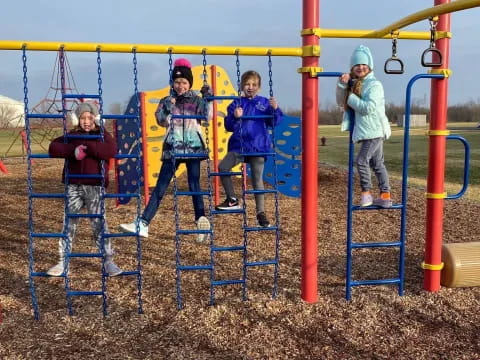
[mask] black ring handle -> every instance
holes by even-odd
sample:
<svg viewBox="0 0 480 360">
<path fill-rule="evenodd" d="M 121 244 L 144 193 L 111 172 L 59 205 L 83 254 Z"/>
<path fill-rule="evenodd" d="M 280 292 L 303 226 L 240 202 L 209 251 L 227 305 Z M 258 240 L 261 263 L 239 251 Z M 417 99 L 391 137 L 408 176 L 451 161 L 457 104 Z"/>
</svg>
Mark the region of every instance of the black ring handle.
<svg viewBox="0 0 480 360">
<path fill-rule="evenodd" d="M 443 62 L 443 59 L 442 54 L 439 49 L 432 47 L 430 47 L 425 50 L 422 54 L 421 61 L 422 66 L 427 67 L 432 67 L 441 66 Z M 425 57 L 430 53 L 432 53 L 432 60 L 431 62 L 426 61 Z M 436 63 L 433 59 L 435 57 L 434 54 L 437 54 L 438 58 L 438 60 Z"/>
<path fill-rule="evenodd" d="M 402 60 L 395 56 L 392 56 L 392 57 L 386 60 L 384 66 L 384 72 L 388 74 L 403 74 L 404 72 L 404 65 L 402 61 Z M 389 62 L 390 63 L 398 63 L 400 67 L 400 69 L 388 69 Z"/>
</svg>

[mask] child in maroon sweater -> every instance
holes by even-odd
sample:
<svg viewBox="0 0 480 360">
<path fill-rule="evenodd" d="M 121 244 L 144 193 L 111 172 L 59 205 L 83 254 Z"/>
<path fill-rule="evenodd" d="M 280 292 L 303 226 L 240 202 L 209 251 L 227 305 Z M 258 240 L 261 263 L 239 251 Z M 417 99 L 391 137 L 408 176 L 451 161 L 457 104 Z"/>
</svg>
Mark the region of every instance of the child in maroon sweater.
<svg viewBox="0 0 480 360">
<path fill-rule="evenodd" d="M 108 169 L 108 160 L 118 152 L 114 139 L 105 129 L 102 137 L 89 139 L 83 138 L 70 138 L 62 136 L 53 140 L 49 147 L 49 156 L 56 158 L 65 158 L 65 163 L 62 178 L 63 183 L 68 183 L 67 190 L 68 214 L 79 213 L 84 206 L 90 214 L 101 214 L 102 182 L 102 177 L 80 178 L 74 176 L 66 178 L 66 173 L 74 175 L 103 175 L 105 189 L 109 184 Z M 71 117 L 74 128 L 68 135 L 102 135 L 99 126 L 100 117 L 95 104 L 85 102 L 78 105 Z M 119 275 L 122 271 L 113 261 L 113 250 L 110 239 L 106 237 L 104 241 L 105 263 L 105 272 L 110 276 Z M 64 272 L 66 246 L 68 241 L 62 237 L 59 241 L 59 263 L 51 268 L 46 272 L 51 276 L 61 276 Z M 102 219 L 97 216 L 90 219 L 96 245 L 100 250 L 102 233 Z M 79 218 L 72 217 L 68 219 L 68 239 L 71 249 Z M 107 225 L 104 219 L 104 229 L 107 233 Z"/>
</svg>

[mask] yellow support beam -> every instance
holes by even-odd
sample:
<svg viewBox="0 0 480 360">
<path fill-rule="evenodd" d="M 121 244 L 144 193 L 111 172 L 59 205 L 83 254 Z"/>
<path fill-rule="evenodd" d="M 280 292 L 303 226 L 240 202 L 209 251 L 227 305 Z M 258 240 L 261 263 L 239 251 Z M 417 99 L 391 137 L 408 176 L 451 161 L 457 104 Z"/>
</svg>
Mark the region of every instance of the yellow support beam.
<svg viewBox="0 0 480 360">
<path fill-rule="evenodd" d="M 427 19 L 432 16 L 432 17 L 461 10 L 463 10 L 480 6 L 480 0 L 457 0 L 450 3 L 440 5 L 425 9 L 416 13 L 410 15 L 386 27 L 375 32 L 376 37 L 379 38 L 391 33 L 393 31 L 398 30 L 407 26 L 423 20 Z"/>
<path fill-rule="evenodd" d="M 377 31 L 373 30 L 347 29 L 328 29 L 316 28 L 314 29 L 304 29 L 301 33 L 302 36 L 309 35 L 314 35 L 320 38 L 372 38 L 391 39 L 392 37 L 390 32 L 387 34 L 379 37 Z M 424 40 L 430 40 L 430 31 L 398 31 L 397 39 Z M 445 38 L 451 38 L 452 36 L 450 32 L 442 31 L 436 31 L 436 39 Z"/>
<path fill-rule="evenodd" d="M 58 51 L 63 47 L 64 51 L 77 52 L 96 52 L 98 48 L 103 52 L 130 53 L 135 49 L 137 53 L 167 53 L 171 50 L 173 54 L 202 54 L 204 49 L 208 55 L 234 55 L 238 51 L 239 55 L 244 56 L 264 56 L 268 55 L 277 56 L 289 56 L 302 57 L 303 51 L 301 47 L 290 48 L 286 47 L 275 47 L 271 48 L 263 47 L 239 47 L 217 46 L 200 46 L 178 45 L 129 44 L 95 43 L 56 42 L 20 41 L 0 40 L 0 50 L 22 50 L 24 46 L 29 51 Z"/>
</svg>

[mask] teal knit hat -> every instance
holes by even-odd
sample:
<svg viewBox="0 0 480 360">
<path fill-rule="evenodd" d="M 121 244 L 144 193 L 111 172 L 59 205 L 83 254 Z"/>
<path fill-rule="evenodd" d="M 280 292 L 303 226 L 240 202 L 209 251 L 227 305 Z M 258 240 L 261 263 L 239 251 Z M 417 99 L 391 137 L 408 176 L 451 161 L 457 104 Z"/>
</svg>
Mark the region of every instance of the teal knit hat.
<svg viewBox="0 0 480 360">
<path fill-rule="evenodd" d="M 355 65 L 364 64 L 369 66 L 370 70 L 373 70 L 373 57 L 369 48 L 363 45 L 358 45 L 355 49 L 352 54 L 350 61 L 350 68 L 353 68 Z"/>
</svg>

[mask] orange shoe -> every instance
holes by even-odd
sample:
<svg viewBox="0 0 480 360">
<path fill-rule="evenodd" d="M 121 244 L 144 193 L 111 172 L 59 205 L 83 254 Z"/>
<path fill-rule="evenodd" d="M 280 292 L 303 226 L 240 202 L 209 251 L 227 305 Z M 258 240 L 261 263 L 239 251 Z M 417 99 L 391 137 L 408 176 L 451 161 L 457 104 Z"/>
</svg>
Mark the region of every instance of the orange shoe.
<svg viewBox="0 0 480 360">
<path fill-rule="evenodd" d="M 380 197 L 374 200 L 373 203 L 375 205 L 384 208 L 388 208 L 392 207 L 393 203 L 392 202 L 391 197 L 389 192 L 382 192 L 380 195 Z"/>
</svg>

